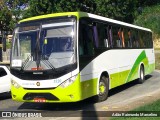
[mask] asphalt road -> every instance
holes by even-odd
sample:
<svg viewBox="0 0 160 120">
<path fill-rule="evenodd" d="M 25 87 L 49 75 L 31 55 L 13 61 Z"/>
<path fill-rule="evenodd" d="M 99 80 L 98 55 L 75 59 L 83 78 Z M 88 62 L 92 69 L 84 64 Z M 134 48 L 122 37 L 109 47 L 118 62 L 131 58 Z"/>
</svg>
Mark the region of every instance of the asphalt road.
<svg viewBox="0 0 160 120">
<path fill-rule="evenodd" d="M 45 104 L 37 103 L 25 103 L 13 101 L 12 100 L 8 94 L 1 94 L 0 97 L 0 111 L 20 111 L 18 112 L 29 111 L 39 112 L 45 113 L 41 116 L 47 116 L 47 115 L 51 117 L 58 117 L 55 119 L 66 119 L 66 117 L 76 116 L 75 117 L 79 116 L 80 120 L 81 119 L 87 114 L 95 115 L 94 118 L 97 114 L 97 111 L 105 111 L 112 110 L 121 104 L 126 104 L 135 100 L 145 95 L 149 95 L 154 92 L 159 91 L 160 91 L 160 72 L 158 71 L 154 71 L 152 74 L 146 77 L 146 81 L 142 84 L 137 84 L 136 81 L 134 81 L 125 85 L 119 87 L 110 91 L 108 99 L 106 101 L 99 103 L 94 103 L 90 101 L 90 99 L 85 100 L 80 102 L 72 103 L 54 103 L 50 104 L 46 103 Z M 88 114 L 86 111 L 92 111 L 91 113 L 88 112 Z M 46 118 L 51 120 L 53 119 L 51 118 Z M 30 120 L 32 120 L 31 117 Z M 40 120 L 43 118 L 39 119 Z"/>
</svg>

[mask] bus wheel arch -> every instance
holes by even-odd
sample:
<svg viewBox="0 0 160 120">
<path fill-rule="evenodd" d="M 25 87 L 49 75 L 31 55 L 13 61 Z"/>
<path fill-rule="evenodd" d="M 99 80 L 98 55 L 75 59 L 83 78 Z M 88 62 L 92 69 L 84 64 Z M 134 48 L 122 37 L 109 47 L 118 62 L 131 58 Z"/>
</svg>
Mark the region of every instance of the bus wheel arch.
<svg viewBox="0 0 160 120">
<path fill-rule="evenodd" d="M 98 81 L 98 92 L 96 98 L 96 102 L 100 102 L 104 101 L 108 98 L 109 86 L 109 74 L 106 72 L 102 72 Z"/>
<path fill-rule="evenodd" d="M 145 81 L 145 68 L 143 63 L 141 63 L 139 69 L 139 74 L 138 83 L 141 84 Z"/>
</svg>

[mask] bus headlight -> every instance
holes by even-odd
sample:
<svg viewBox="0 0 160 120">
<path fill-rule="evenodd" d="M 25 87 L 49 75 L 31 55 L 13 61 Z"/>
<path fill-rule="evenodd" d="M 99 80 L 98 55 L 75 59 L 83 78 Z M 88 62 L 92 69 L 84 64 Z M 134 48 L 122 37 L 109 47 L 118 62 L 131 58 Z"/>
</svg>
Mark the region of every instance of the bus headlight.
<svg viewBox="0 0 160 120">
<path fill-rule="evenodd" d="M 18 88 L 16 89 L 20 88 L 20 85 L 16 82 L 13 80 L 11 80 L 11 84 L 16 88 Z"/>
<path fill-rule="evenodd" d="M 63 82 L 60 86 L 63 88 L 64 88 L 72 84 L 72 82 L 73 84 L 76 79 L 76 76 L 78 75 L 74 76 L 70 78 Z"/>
</svg>

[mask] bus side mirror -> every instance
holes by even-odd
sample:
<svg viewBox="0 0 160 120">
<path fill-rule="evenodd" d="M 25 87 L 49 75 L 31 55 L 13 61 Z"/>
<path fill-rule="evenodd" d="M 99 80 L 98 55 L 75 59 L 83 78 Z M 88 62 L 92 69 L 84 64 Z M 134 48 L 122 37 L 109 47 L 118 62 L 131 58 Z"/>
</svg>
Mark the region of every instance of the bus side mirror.
<svg viewBox="0 0 160 120">
<path fill-rule="evenodd" d="M 6 52 L 6 38 L 4 37 L 2 42 L 3 46 L 3 52 Z"/>
</svg>

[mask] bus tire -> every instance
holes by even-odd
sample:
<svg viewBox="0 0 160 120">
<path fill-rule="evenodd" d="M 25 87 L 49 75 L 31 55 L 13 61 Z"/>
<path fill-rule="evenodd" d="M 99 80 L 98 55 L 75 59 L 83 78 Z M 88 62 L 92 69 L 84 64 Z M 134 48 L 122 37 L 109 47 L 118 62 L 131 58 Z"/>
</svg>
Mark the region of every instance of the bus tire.
<svg viewBox="0 0 160 120">
<path fill-rule="evenodd" d="M 97 100 L 95 101 L 100 102 L 104 101 L 108 98 L 109 84 L 109 78 L 103 75 L 102 75 L 99 82 L 99 92 L 97 96 Z"/>
<path fill-rule="evenodd" d="M 145 81 L 145 75 L 144 68 L 141 64 L 139 75 L 138 83 L 141 84 Z"/>
</svg>

